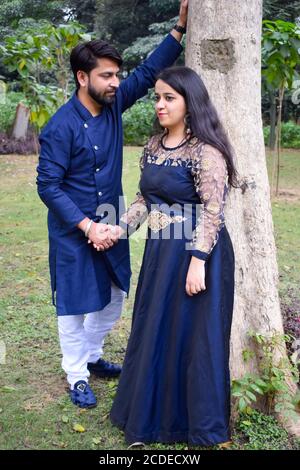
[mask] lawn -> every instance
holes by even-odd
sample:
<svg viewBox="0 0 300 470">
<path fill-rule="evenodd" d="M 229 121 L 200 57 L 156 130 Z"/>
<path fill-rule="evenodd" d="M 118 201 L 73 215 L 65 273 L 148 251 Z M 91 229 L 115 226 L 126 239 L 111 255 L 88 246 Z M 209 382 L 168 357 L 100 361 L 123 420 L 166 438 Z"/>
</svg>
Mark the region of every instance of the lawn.
<svg viewBox="0 0 300 470">
<path fill-rule="evenodd" d="M 90 380 L 99 401 L 98 407 L 87 411 L 78 409 L 71 404 L 66 392 L 67 386 L 60 364 L 61 358 L 57 335 L 55 311 L 51 304 L 48 269 L 46 210 L 36 194 L 35 176 L 36 156 L 0 156 L 0 188 L 1 208 L 0 243 L 1 270 L 0 331 L 0 352 L 6 344 L 6 361 L 0 367 L 0 449 L 126 449 L 122 433 L 111 425 L 108 416 L 117 381 Z M 300 151 L 285 150 L 282 158 L 281 195 L 273 201 L 273 213 L 280 274 L 280 297 L 285 308 L 290 308 L 290 302 L 297 302 L 300 279 L 300 257 L 299 250 L 300 228 L 300 195 L 298 185 L 300 178 Z M 117 362 L 123 359 L 130 326 L 132 308 L 138 273 L 143 251 L 143 244 L 140 239 L 132 238 L 131 246 L 133 278 L 130 296 L 127 300 L 123 317 L 106 342 L 106 357 Z M 125 159 L 123 179 L 128 201 L 132 200 L 138 184 L 138 158 L 141 148 L 125 148 Z M 168 446 L 152 445 L 146 449 L 183 449 L 185 445 Z M 244 448 L 243 436 L 237 432 L 234 448 Z M 82 426 L 81 433 L 73 428 L 77 424 Z M 288 439 L 282 448 L 287 448 L 291 445 Z M 261 448 L 265 448 L 262 439 Z"/>
</svg>

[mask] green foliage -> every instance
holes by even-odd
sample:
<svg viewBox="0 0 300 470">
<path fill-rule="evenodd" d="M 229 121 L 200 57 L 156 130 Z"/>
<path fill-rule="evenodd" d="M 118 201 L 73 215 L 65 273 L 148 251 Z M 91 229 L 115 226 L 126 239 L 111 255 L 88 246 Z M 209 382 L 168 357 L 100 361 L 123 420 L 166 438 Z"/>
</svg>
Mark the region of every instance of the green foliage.
<svg viewBox="0 0 300 470">
<path fill-rule="evenodd" d="M 123 58 L 127 66 L 132 67 L 134 66 L 142 60 L 144 60 L 150 52 L 154 50 L 162 40 L 164 36 L 163 34 L 155 34 L 145 37 L 139 38 L 129 47 L 123 52 Z"/>
<path fill-rule="evenodd" d="M 289 448 L 288 432 L 281 426 L 279 424 L 274 417 L 263 414 L 255 410 L 253 410 L 247 417 L 243 416 L 237 421 L 236 426 L 237 431 L 241 431 L 248 441 L 244 445 L 244 450 L 257 450 L 261 449 L 268 450 L 280 450 Z"/>
<path fill-rule="evenodd" d="M 86 27 L 88 31 L 94 31 L 95 23 L 97 20 L 97 6 L 103 3 L 103 0 L 64 0 L 66 7 L 65 11 L 67 11 L 67 21 L 75 20 Z"/>
<path fill-rule="evenodd" d="M 156 11 L 159 15 L 164 14 L 171 14 L 178 10 L 178 6 L 179 4 L 178 0 L 149 0 L 149 4 L 152 9 Z"/>
<path fill-rule="evenodd" d="M 57 20 L 61 21 L 66 13 L 64 7 L 66 2 L 51 0 L 46 2 L 43 0 L 2 0 L 0 7 L 0 25 L 6 26 L 9 25 L 13 27 L 17 26 L 19 20 L 23 18 L 34 18 L 35 20 L 46 19 L 53 21 Z"/>
<path fill-rule="evenodd" d="M 19 102 L 27 103 L 23 94 L 19 92 L 10 92 L 5 95 L 5 99 L 0 104 L 0 132 L 9 132 L 10 129 L 14 121 L 15 116 L 16 108 Z"/>
<path fill-rule="evenodd" d="M 264 395 L 267 400 L 267 404 L 268 414 L 273 411 L 280 412 L 287 417 L 292 417 L 296 416 L 294 397 L 289 388 L 287 381 L 287 377 L 297 383 L 299 379 L 299 375 L 297 363 L 291 363 L 286 356 L 286 343 L 293 339 L 290 335 L 283 335 L 275 331 L 270 334 L 261 334 L 250 331 L 249 335 L 259 350 L 258 366 L 259 374 L 246 374 L 240 379 L 236 379 L 232 381 L 232 395 L 238 399 L 237 404 L 239 411 L 242 413 L 248 414 L 252 412 L 252 406 L 256 401 L 258 395 Z M 248 350 L 243 353 L 244 360 L 249 361 L 254 357 L 253 352 Z"/>
<path fill-rule="evenodd" d="M 165 35 L 169 33 L 174 25 L 178 19 L 178 15 L 166 21 L 149 25 L 149 32 L 147 36 L 142 37 L 138 37 L 129 47 L 124 50 L 123 55 L 124 60 L 127 66 L 133 66 L 143 60 L 158 46 L 165 36 Z M 180 63 L 184 64 L 184 59 L 182 56 L 179 60 Z M 185 48 L 185 35 L 182 42 L 183 47 Z"/>
<path fill-rule="evenodd" d="M 262 58 L 263 68 L 262 73 L 266 78 L 267 82 L 271 84 L 276 89 L 284 87 L 291 89 L 294 81 L 300 77 L 295 67 L 300 66 L 300 58 L 298 50 L 300 47 L 300 27 L 293 23 L 280 20 L 274 21 L 264 20 L 263 25 L 262 50 Z"/>
<path fill-rule="evenodd" d="M 0 45 L 0 50 L 4 57 L 4 62 L 10 72 L 18 72 L 20 83 L 23 92 L 26 97 L 31 108 L 31 121 L 40 130 L 55 110 L 67 100 L 68 96 L 69 76 L 69 57 L 71 49 L 80 41 L 90 40 L 91 36 L 85 33 L 82 25 L 75 23 L 64 24 L 56 27 L 46 22 L 39 25 L 38 31 L 30 28 L 27 32 L 17 32 L 15 36 L 9 36 L 5 41 L 4 45 Z M 47 74 L 51 74 L 52 72 L 55 76 L 59 86 L 42 84 L 42 77 Z"/>
<path fill-rule="evenodd" d="M 69 73 L 69 55 L 71 50 L 79 41 L 83 41 L 91 39 L 90 34 L 85 34 L 83 26 L 77 23 L 62 24 L 56 27 L 46 21 L 38 25 L 38 29 L 32 27 L 26 31 L 19 31 L 14 35 L 6 38 L 4 44 L 0 46 L 0 49 L 4 57 L 4 63 L 10 72 L 16 71 L 20 76 L 21 81 L 26 81 L 34 78 L 37 82 L 41 82 L 41 77 L 43 73 L 55 72 L 58 81 L 63 89 L 67 89 L 67 85 Z"/>
<path fill-rule="evenodd" d="M 0 4 L 0 42 L 4 41 L 7 36 L 14 35 L 16 30 L 22 29 L 23 24 L 31 23 L 38 29 L 39 22 L 48 21 L 55 24 L 66 21 L 68 8 L 67 7 L 67 2 L 64 0 L 59 1 L 55 0 L 46 1 L 42 0 L 2 0 Z"/>
<path fill-rule="evenodd" d="M 253 403 L 256 402 L 256 398 L 257 394 L 264 395 L 266 391 L 267 387 L 266 382 L 261 379 L 258 375 L 246 374 L 240 379 L 232 380 L 232 395 L 238 399 L 238 408 L 241 413 L 251 413 Z"/>
<path fill-rule="evenodd" d="M 159 33 L 157 32 L 149 34 L 149 26 L 155 23 L 163 23 L 178 15 L 179 9 L 179 0 L 141 0 L 137 1 L 131 0 L 102 0 L 96 2 L 95 31 L 98 36 L 112 42 L 122 52 L 126 49 L 134 44 L 136 40 L 145 37 L 153 43 L 151 36 Z M 141 60 L 139 54 L 137 62 L 130 61 L 130 64 L 125 64 L 127 68 L 137 65 Z M 145 57 L 143 52 L 141 57 Z"/>
<path fill-rule="evenodd" d="M 98 2 L 96 8 L 95 31 L 98 37 L 113 42 L 116 48 L 122 52 L 136 38 L 145 27 L 145 21 L 147 14 L 149 17 L 149 8 L 145 1 L 138 2 L 134 2 L 131 0 L 103 0 Z"/>
<path fill-rule="evenodd" d="M 58 108 L 64 101 L 64 96 L 63 89 L 54 86 L 48 85 L 43 85 L 33 81 L 30 86 L 31 95 L 30 102 L 30 119 L 33 125 L 35 125 L 40 131 L 48 121 Z"/>
<path fill-rule="evenodd" d="M 262 75 L 266 80 L 269 90 L 273 96 L 278 90 L 278 105 L 277 126 L 276 133 L 277 161 L 274 160 L 274 168 L 272 180 L 273 187 L 274 177 L 276 174 L 276 187 L 275 194 L 278 195 L 279 191 L 279 184 L 281 145 L 281 132 L 282 108 L 285 90 L 290 90 L 297 86 L 299 75 L 297 69 L 300 64 L 300 57 L 299 53 L 300 45 L 300 26 L 297 24 L 280 20 L 274 21 L 264 20 L 263 24 L 262 49 Z"/>
<path fill-rule="evenodd" d="M 296 19 L 299 15 L 300 7 L 300 0 L 285 0 L 284 2 L 281 0 L 263 0 L 263 18 L 271 20 L 281 19 L 287 21 L 296 21 Z"/>
<path fill-rule="evenodd" d="M 153 130 L 153 124 L 155 116 L 154 103 L 152 100 L 147 99 L 145 100 L 140 100 L 133 106 L 123 114 L 124 138 L 124 145 L 144 145 L 149 138 Z"/>
<path fill-rule="evenodd" d="M 300 148 L 300 126 L 290 121 L 282 124 L 281 135 L 281 143 L 282 147 L 287 148 Z M 268 145 L 270 132 L 270 126 L 265 126 L 263 130 L 264 134 L 265 145 Z"/>
</svg>

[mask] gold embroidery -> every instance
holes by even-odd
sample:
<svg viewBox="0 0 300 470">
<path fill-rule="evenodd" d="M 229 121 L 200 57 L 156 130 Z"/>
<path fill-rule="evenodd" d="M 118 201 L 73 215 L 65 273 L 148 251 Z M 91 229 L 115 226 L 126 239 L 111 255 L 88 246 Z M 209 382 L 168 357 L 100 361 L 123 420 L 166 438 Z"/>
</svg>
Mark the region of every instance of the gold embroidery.
<svg viewBox="0 0 300 470">
<path fill-rule="evenodd" d="M 210 245 L 208 243 L 202 242 L 196 242 L 194 245 L 194 247 L 195 249 L 203 252 L 207 252 L 208 253 L 210 249 Z"/>
<path fill-rule="evenodd" d="M 203 158 L 201 164 L 201 168 L 205 171 L 207 171 L 211 169 L 212 165 L 212 164 L 211 160 L 207 158 Z"/>
<path fill-rule="evenodd" d="M 218 202 L 209 202 L 206 207 L 208 211 L 212 214 L 216 214 L 215 215 L 219 214 L 220 210 L 220 203 Z"/>
<path fill-rule="evenodd" d="M 194 188 L 199 197 L 199 201 L 203 208 L 197 222 L 193 235 L 192 246 L 196 249 L 209 254 L 217 243 L 220 231 L 224 224 L 224 206 L 228 191 L 228 175 L 226 162 L 221 152 L 209 144 L 205 144 L 195 137 L 185 145 L 175 150 L 166 150 L 160 145 L 161 135 L 156 135 L 151 138 L 145 147 L 140 163 L 141 171 L 143 171 L 145 163 L 164 166 L 177 167 L 183 167 L 189 169 L 194 181 Z M 127 223 L 137 228 L 147 217 L 148 213 L 145 200 L 139 194 L 137 198 L 127 211 Z M 148 218 L 149 228 L 154 232 L 158 232 L 174 222 L 182 222 L 185 218 L 178 216 L 172 217 L 157 210 L 150 212 Z"/>
<path fill-rule="evenodd" d="M 148 216 L 148 225 L 151 230 L 155 233 L 159 232 L 159 231 L 164 229 L 169 225 L 176 222 L 181 223 L 186 220 L 187 220 L 185 217 L 177 215 L 178 216 L 171 216 L 159 211 L 155 209 L 151 211 L 150 212 Z"/>
</svg>

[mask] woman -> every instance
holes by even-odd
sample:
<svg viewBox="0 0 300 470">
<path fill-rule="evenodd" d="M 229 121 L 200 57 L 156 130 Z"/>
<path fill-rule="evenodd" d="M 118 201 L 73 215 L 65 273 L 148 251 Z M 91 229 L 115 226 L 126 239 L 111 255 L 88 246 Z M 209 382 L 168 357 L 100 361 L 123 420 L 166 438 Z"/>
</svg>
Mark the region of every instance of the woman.
<svg viewBox="0 0 300 470">
<path fill-rule="evenodd" d="M 194 71 L 186 67 L 173 67 L 163 71 L 158 77 L 155 87 L 156 109 L 160 125 L 165 129 L 164 134 L 153 136 L 145 147 L 141 160 L 140 193 L 121 220 L 121 227 L 129 232 L 135 231 L 148 215 L 148 235 L 135 298 L 132 328 L 117 392 L 111 411 L 111 421 L 124 431 L 127 442 L 158 442 L 167 443 L 184 441 L 192 445 L 209 446 L 229 440 L 230 394 L 229 359 L 229 344 L 234 292 L 234 255 L 231 241 L 224 223 L 224 206 L 229 187 L 235 185 L 236 175 L 231 148 L 203 82 Z M 188 233 L 190 225 L 193 233 Z M 182 228 L 182 236 L 177 235 Z"/>
</svg>

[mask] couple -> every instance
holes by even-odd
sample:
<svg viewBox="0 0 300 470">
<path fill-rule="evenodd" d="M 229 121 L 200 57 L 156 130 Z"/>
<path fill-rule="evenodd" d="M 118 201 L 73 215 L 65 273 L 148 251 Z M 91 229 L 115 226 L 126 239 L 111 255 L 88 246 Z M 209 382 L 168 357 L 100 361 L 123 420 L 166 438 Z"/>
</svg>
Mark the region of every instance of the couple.
<svg viewBox="0 0 300 470">
<path fill-rule="evenodd" d="M 235 170 L 230 146 L 203 83 L 196 73 L 185 67 L 170 67 L 182 51 L 180 41 L 185 29 L 187 16 L 187 0 L 183 0 L 180 7 L 179 22 L 153 54 L 125 80 L 119 83 L 118 72 L 123 60 L 116 50 L 105 42 L 96 40 L 76 46 L 70 56 L 77 89 L 71 100 L 54 115 L 40 136 L 41 149 L 37 181 L 39 195 L 48 208 L 49 256 L 53 301 L 57 308 L 60 344 L 63 356 L 62 365 L 70 385 L 70 398 L 75 405 L 85 408 L 96 406 L 96 398 L 88 383 L 90 372 L 99 377 L 116 377 L 121 373 L 119 385 L 111 412 L 111 421 L 123 430 L 127 442 L 188 442 L 192 445 L 212 445 L 229 440 L 230 387 L 229 368 L 229 339 L 233 304 L 234 258 L 231 242 L 224 223 L 224 206 L 228 189 L 235 183 Z M 121 181 L 122 159 L 122 127 L 121 114 L 154 85 L 157 115 L 164 132 L 150 139 L 144 150 L 141 160 L 140 192 L 127 211 L 118 205 L 122 190 Z M 123 368 L 102 359 L 104 338 L 120 316 L 125 293 L 129 290 L 130 273 L 128 235 L 139 227 L 148 216 L 148 235 L 135 300 L 132 327 Z M 115 227 L 104 224 L 105 214 L 97 212 L 97 208 L 106 204 L 114 205 L 118 222 Z M 193 235 L 191 239 L 175 236 L 178 227 L 186 222 L 192 223 Z"/>
</svg>

